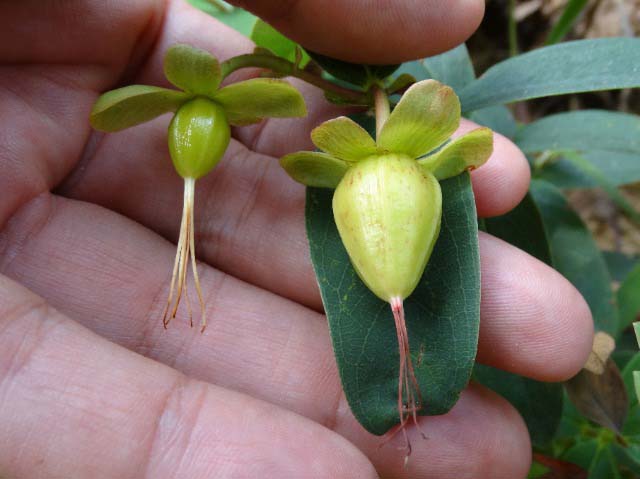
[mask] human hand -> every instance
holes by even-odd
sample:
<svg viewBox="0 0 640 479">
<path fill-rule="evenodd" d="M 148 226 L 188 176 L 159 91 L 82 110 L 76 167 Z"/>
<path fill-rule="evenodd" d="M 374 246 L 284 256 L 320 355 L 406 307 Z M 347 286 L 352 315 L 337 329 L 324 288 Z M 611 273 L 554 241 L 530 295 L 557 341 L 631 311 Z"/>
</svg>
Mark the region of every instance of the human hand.
<svg viewBox="0 0 640 479">
<path fill-rule="evenodd" d="M 197 185 L 196 197 L 196 246 L 209 321 L 205 335 L 187 327 L 184 308 L 166 332 L 161 323 L 180 218 L 183 186 L 168 157 L 165 118 L 110 136 L 91 131 L 88 114 L 98 94 L 125 82 L 165 85 L 161 67 L 164 50 L 177 41 L 204 48 L 222 59 L 251 49 L 251 42 L 181 2 L 79 0 L 72 2 L 5 2 L 0 5 L 0 194 L 0 476 L 14 478 L 116 477 L 121 478 L 155 477 L 397 478 L 524 478 L 530 461 L 530 444 L 523 421 L 506 401 L 478 385 L 470 385 L 450 414 L 419 419 L 430 439 L 424 443 L 412 428 L 414 451 L 405 470 L 403 452 L 364 431 L 350 413 L 341 389 L 317 287 L 308 256 L 303 217 L 304 189 L 289 179 L 273 157 L 309 147 L 309 129 L 339 112 L 316 89 L 296 82 L 306 98 L 310 115 L 304 120 L 270 120 L 254 127 L 238 129 L 223 162 Z M 478 359 L 484 363 L 542 380 L 563 380 L 578 371 L 591 347 L 589 310 L 577 291 L 553 270 L 498 239 L 482 233 L 482 318 Z M 329 9 L 328 2 L 251 2 L 251 6 L 316 50 L 353 60 L 388 62 L 426 54 L 424 43 L 441 51 L 463 40 L 477 25 L 483 1 L 407 2 L 394 6 L 394 16 L 381 9 L 347 13 L 369 2 L 344 2 Z M 530 176 L 524 157 L 509 141 L 496 134 L 494 156 L 472 175 L 480 215 L 499 215 L 516 205 L 525 193 Z M 357 32 L 353 17 L 367 27 Z M 396 25 L 391 33 L 381 30 L 383 25 Z M 415 41 L 421 32 L 430 42 Z"/>
</svg>

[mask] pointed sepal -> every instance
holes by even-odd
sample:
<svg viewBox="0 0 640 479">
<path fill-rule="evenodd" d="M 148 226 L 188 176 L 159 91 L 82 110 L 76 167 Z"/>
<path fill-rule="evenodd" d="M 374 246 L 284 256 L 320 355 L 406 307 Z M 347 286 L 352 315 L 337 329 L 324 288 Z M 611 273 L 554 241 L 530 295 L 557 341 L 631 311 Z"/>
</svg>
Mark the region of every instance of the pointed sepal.
<svg viewBox="0 0 640 479">
<path fill-rule="evenodd" d="M 215 95 L 214 99 L 224 107 L 229 122 L 233 125 L 244 125 L 258 122 L 265 118 L 303 117 L 307 113 L 304 99 L 298 90 L 283 80 L 264 78 L 257 78 L 235 83 L 222 88 Z"/>
<path fill-rule="evenodd" d="M 90 122 L 93 127 L 98 130 L 110 132 L 118 131 L 150 120 L 167 112 L 174 112 L 189 99 L 190 95 L 183 92 L 152 86 L 140 85 L 132 85 L 103 93 L 96 102 L 90 114 Z"/>
<path fill-rule="evenodd" d="M 452 141 L 435 153 L 418 161 L 423 170 L 432 174 L 439 180 L 443 180 L 457 175 L 466 170 L 472 170 L 484 164 L 489 158 L 493 151 L 493 132 L 487 128 L 478 128 Z"/>
<path fill-rule="evenodd" d="M 406 91 L 384 124 L 377 140 L 378 146 L 386 151 L 405 154 L 412 158 L 417 158 L 435 149 L 448 139 L 459 126 L 461 112 L 459 100 L 452 89 L 434 80 L 425 80 L 414 84 Z"/>
<path fill-rule="evenodd" d="M 349 163 L 324 153 L 302 151 L 287 155 L 280 159 L 280 164 L 285 170 L 294 180 L 307 186 L 326 188 L 336 188 L 349 168 Z"/>
<path fill-rule="evenodd" d="M 311 131 L 311 138 L 316 147 L 325 152 L 337 158 L 350 162 L 356 162 L 373 155 L 377 153 L 377 148 L 375 142 L 366 130 L 349 118 L 343 116 L 326 121 Z"/>
<path fill-rule="evenodd" d="M 183 44 L 178 44 L 170 47 L 165 54 L 164 63 L 164 72 L 166 77 L 172 84 L 181 89 L 190 93 L 212 97 L 219 87 L 221 80 L 221 71 L 219 63 L 216 58 L 206 51 Z"/>
</svg>

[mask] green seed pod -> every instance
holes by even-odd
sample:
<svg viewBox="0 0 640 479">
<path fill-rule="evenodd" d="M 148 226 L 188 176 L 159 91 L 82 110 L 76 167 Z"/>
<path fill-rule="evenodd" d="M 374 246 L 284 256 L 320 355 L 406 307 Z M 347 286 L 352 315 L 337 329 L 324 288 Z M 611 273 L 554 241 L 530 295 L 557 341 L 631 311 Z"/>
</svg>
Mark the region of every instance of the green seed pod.
<svg viewBox="0 0 640 479">
<path fill-rule="evenodd" d="M 423 273 L 439 233 L 442 209 L 442 198 L 439 183 L 433 175 L 421 169 L 416 161 L 404 155 L 389 154 L 371 157 L 355 164 L 349 169 L 340 182 L 333 197 L 333 211 L 339 233 L 355 269 L 368 288 L 381 299 L 387 302 L 408 297 L 416 287 Z"/>
<path fill-rule="evenodd" d="M 185 103 L 179 108 L 169 126 L 168 143 L 171 156 L 175 168 L 182 178 L 198 179 L 213 169 L 223 156 L 230 141 L 230 128 L 223 108 L 212 101 L 204 98 L 196 98 Z"/>
</svg>

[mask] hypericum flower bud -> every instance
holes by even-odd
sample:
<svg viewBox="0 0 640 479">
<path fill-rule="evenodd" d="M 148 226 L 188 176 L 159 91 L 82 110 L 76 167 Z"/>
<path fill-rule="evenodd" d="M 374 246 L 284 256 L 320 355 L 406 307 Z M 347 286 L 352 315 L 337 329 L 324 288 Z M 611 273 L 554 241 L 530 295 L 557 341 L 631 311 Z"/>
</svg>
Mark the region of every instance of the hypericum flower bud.
<svg viewBox="0 0 640 479">
<path fill-rule="evenodd" d="M 230 128 L 223 108 L 209 99 L 199 97 L 189 101 L 180 107 L 171 122 L 169 128 L 168 142 L 170 154 L 176 171 L 184 178 L 198 179 L 213 169 L 223 156 L 230 141 Z"/>
<path fill-rule="evenodd" d="M 423 406 L 411 359 L 403 303 L 420 281 L 439 234 L 442 211 L 442 197 L 439 181 L 478 167 L 488 159 L 492 150 L 492 132 L 484 127 L 444 144 L 458 127 L 460 119 L 460 103 L 452 89 L 433 80 L 417 82 L 408 89 L 390 115 L 386 95 L 380 89 L 376 93 L 377 135 L 375 141 L 365 130 L 350 119 L 342 117 L 327 121 L 311 132 L 313 143 L 324 152 L 298 152 L 282 157 L 281 164 L 294 179 L 308 186 L 336 188 L 333 199 L 333 212 L 338 231 L 353 266 L 361 279 L 376 296 L 390 304 L 395 322 L 399 350 L 398 407 L 400 429 L 404 433 L 409 455 L 410 447 L 405 428 L 410 416 L 418 428 L 417 413 Z"/>
<path fill-rule="evenodd" d="M 403 300 L 410 295 L 418 284 L 432 251 L 439 232 L 442 208 L 442 198 L 440 185 L 433 175 L 422 170 L 416 161 L 404 155 L 388 154 L 368 158 L 357 163 L 349 169 L 338 185 L 333 198 L 333 209 L 335 221 L 342 241 L 359 276 L 374 294 L 387 303 L 396 298 Z"/>
</svg>

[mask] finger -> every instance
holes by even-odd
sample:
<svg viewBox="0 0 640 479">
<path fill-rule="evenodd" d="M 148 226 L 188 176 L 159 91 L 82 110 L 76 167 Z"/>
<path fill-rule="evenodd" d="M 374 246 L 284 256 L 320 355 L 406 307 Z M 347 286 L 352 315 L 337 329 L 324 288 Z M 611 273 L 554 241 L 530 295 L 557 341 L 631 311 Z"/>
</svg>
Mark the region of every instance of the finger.
<svg viewBox="0 0 640 479">
<path fill-rule="evenodd" d="M 484 2 L 480 0 L 460 0 L 452 1 L 430 0 L 418 0 L 399 2 L 352 0 L 348 2 L 336 0 L 308 0 L 304 1 L 288 0 L 263 0 L 259 1 L 235 0 L 235 4 L 250 10 L 308 49 L 348 61 L 360 63 L 389 64 L 430 56 L 450 49 L 466 40 L 480 24 L 484 10 Z"/>
<path fill-rule="evenodd" d="M 251 383 L 271 374 L 282 374 L 286 380 L 292 367 L 308 378 L 326 378 L 332 375 L 327 369 L 332 362 L 326 325 L 319 314 L 202 265 L 201 272 L 211 324 L 206 342 L 195 341 L 192 347 L 182 349 L 181 335 L 166 334 L 156 325 L 165 300 L 173 247 L 140 226 L 101 208 L 68 200 L 43 198 L 24 208 L 12 221 L 10 228 L 0 235 L 0 269 L 26 284 L 71 315 L 84 318 L 91 328 L 172 364 L 179 360 L 179 367 L 200 378 L 210 370 L 209 359 L 235 357 L 235 369 L 228 363 L 218 381 L 232 381 L 242 377 Z M 483 292 L 479 358 L 487 363 L 539 379 L 556 380 L 568 378 L 579 369 L 590 349 L 591 318 L 584 301 L 571 285 L 553 270 L 508 244 L 483 233 L 481 237 Z M 270 399 L 281 395 L 283 388 L 276 380 L 262 385 Z M 243 370 L 247 358 L 256 358 L 254 376 Z M 282 369 L 273 369 L 274 359 L 283 356 Z M 144 318 L 132 323 L 132 317 Z"/>
<path fill-rule="evenodd" d="M 179 326 L 187 321 L 182 311 L 170 331 L 162 330 L 159 317 L 166 292 L 166 278 L 172 255 L 170 246 L 124 219 L 115 220 L 113 214 L 89 205 L 60 200 L 48 205 L 33 204 L 12 221 L 12 228 L 28 227 L 30 239 L 20 247 L 5 236 L 0 244 L 3 252 L 2 266 L 9 274 L 44 292 L 49 299 L 92 329 L 136 350 L 165 362 L 197 378 L 209 380 L 293 410 L 353 438 L 374 458 L 377 467 L 391 477 L 402 477 L 402 454 L 392 445 L 379 451 L 374 450 L 381 441 L 363 432 L 349 411 L 342 394 L 325 323 L 318 314 L 203 267 L 201 271 L 210 323 L 205 335 L 194 334 Z M 425 420 L 434 442 L 442 442 L 443 448 L 415 445 L 411 469 L 415 477 L 447 477 L 443 471 L 455 471 L 463 475 L 468 471 L 519 470 L 526 469 L 529 447 L 526 433 L 512 409 L 491 395 L 470 392 L 450 416 Z M 119 361 L 106 353 L 95 355 L 95 361 L 118 371 L 124 369 Z M 67 355 L 66 344 L 53 336 L 52 341 Z M 510 448 L 495 448 L 504 437 L 509 438 Z M 477 454 L 487 456 L 480 464 L 467 460 Z M 83 358 L 88 354 L 74 349 L 71 357 Z M 119 390 L 95 375 L 109 390 Z M 161 395 L 151 389 L 145 392 L 155 398 Z M 86 367 L 95 368 L 93 361 Z"/>
<path fill-rule="evenodd" d="M 271 477 L 361 478 L 377 477 L 371 465 L 357 449 L 338 435 L 304 418 L 246 396 L 189 379 L 166 367 L 116 346 L 93 334 L 51 309 L 42 300 L 11 281 L 0 276 L 0 422 L 3 426 L 0 470 L 3 476 L 18 478 L 85 477 L 248 477 L 268 471 Z"/>
</svg>

